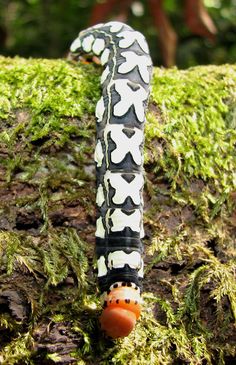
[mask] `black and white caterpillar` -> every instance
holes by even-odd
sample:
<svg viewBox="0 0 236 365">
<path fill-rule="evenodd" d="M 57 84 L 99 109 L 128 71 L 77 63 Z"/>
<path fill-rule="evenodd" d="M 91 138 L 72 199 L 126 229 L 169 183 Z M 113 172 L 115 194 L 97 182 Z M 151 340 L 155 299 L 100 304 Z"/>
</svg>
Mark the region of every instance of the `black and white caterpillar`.
<svg viewBox="0 0 236 365">
<path fill-rule="evenodd" d="M 91 27 L 81 32 L 70 47 L 72 58 L 78 59 L 81 54 L 92 54 L 100 57 L 101 64 L 105 67 L 101 77 L 102 95 L 96 106 L 97 129 L 95 154 L 97 186 L 97 192 L 96 201 L 98 214 L 96 226 L 96 250 L 98 273 L 98 281 L 104 302 L 104 308 L 100 320 L 102 328 L 113 338 L 127 336 L 133 328 L 141 310 L 141 299 L 140 294 L 143 276 L 143 248 L 141 240 L 144 236 L 143 223 L 143 200 L 142 193 L 144 181 L 143 172 L 143 152 L 145 111 L 149 95 L 152 64 L 147 43 L 143 35 L 125 24 L 118 22 L 111 22 Z"/>
</svg>

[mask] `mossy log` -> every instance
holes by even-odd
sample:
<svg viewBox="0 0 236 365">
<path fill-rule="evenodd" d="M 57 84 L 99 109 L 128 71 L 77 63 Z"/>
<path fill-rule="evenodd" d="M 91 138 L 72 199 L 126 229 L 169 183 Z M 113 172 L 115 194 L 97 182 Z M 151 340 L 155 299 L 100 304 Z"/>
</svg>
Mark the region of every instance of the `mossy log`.
<svg viewBox="0 0 236 365">
<path fill-rule="evenodd" d="M 155 68 L 145 133 L 145 163 L 146 179 L 144 195 L 145 201 L 145 258 L 146 266 L 143 297 L 144 301 L 142 318 L 133 333 L 125 339 L 113 341 L 106 338 L 100 330 L 98 320 L 101 309 L 96 282 L 96 269 L 94 264 L 95 200 L 95 173 L 93 157 L 95 138 L 95 106 L 100 94 L 99 78 L 101 71 L 99 66 L 73 64 L 64 60 L 33 60 L 0 58 L 0 249 L 1 269 L 0 284 L 0 363 L 8 365 L 17 364 L 111 364 L 154 365 L 189 364 L 193 365 L 220 364 L 233 364 L 236 354 L 236 286 L 235 282 L 236 240 L 236 65 L 197 67 L 183 71 L 174 68 L 168 70 Z"/>
</svg>

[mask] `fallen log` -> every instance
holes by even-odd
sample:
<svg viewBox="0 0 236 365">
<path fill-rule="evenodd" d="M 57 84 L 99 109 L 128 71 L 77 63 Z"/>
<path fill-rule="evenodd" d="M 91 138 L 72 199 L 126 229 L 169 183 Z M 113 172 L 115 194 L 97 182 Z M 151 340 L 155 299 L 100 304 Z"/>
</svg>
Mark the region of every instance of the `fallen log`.
<svg viewBox="0 0 236 365">
<path fill-rule="evenodd" d="M 145 155 L 146 182 L 144 195 L 145 201 L 145 256 L 146 268 L 143 292 L 143 314 L 134 332 L 124 340 L 111 341 L 104 336 L 99 327 L 98 319 L 101 309 L 96 283 L 96 270 L 93 257 L 96 214 L 95 209 L 95 173 L 93 157 L 95 140 L 95 106 L 100 94 L 99 79 L 101 67 L 90 65 L 75 65 L 64 60 L 31 60 L 1 58 L 0 63 L 0 258 L 1 262 L 0 297 L 1 364 L 131 364 L 231 364 L 235 356 L 236 286 L 235 282 L 236 234 L 236 118 L 236 65 L 201 66 L 185 70 L 155 68 L 146 126 Z"/>
</svg>

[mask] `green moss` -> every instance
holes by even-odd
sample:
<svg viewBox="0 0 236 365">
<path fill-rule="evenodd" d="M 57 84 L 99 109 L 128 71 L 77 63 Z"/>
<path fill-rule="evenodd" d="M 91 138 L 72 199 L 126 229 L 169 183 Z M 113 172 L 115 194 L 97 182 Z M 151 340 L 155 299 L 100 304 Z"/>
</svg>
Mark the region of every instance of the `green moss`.
<svg viewBox="0 0 236 365">
<path fill-rule="evenodd" d="M 40 274 L 44 276 L 47 280 L 47 285 L 57 285 L 62 282 L 68 275 L 69 271 L 75 275 L 80 291 L 80 295 L 85 290 L 86 284 L 85 273 L 87 269 L 87 261 L 85 253 L 85 248 L 84 244 L 73 229 L 69 229 L 62 232 L 59 230 L 52 229 L 47 232 L 47 237 L 42 236 L 42 241 L 40 246 L 37 238 L 27 237 L 23 234 L 19 234 L 12 232 L 8 232 L 0 231 L 0 255 L 2 272 L 6 271 L 8 275 L 12 274 L 14 270 L 19 269 L 24 271 L 25 269 L 36 276 Z"/>
<path fill-rule="evenodd" d="M 201 289 L 209 283 L 212 282 L 213 284 L 212 286 L 213 288 L 209 296 L 214 299 L 217 307 L 216 312 L 219 322 L 222 320 L 223 316 L 221 303 L 222 299 L 227 296 L 229 303 L 231 307 L 231 314 L 236 321 L 236 313 L 235 309 L 236 299 L 236 285 L 234 277 L 235 263 L 234 261 L 230 261 L 226 264 L 220 263 L 214 256 L 210 254 L 209 263 L 195 270 L 191 275 L 191 284 L 186 292 L 186 296 L 185 301 L 183 306 L 184 310 L 191 314 L 192 319 L 199 316 L 199 302 Z"/>
<path fill-rule="evenodd" d="M 36 155 L 35 162 L 31 161 L 28 167 L 29 155 L 33 149 L 33 145 L 43 145 L 44 150 L 54 146 L 61 147 L 74 138 L 87 138 L 94 134 L 95 124 L 87 119 L 78 125 L 77 118 L 82 118 L 85 113 L 94 114 L 95 104 L 99 97 L 99 82 L 94 80 L 94 68 L 87 66 L 84 73 L 85 66 L 81 66 L 76 73 L 74 66 L 62 60 L 26 60 L 19 58 L 12 59 L 0 58 L 1 69 L 0 74 L 1 114 L 0 139 L 6 146 L 8 150 L 8 157 L 0 158 L 0 162 L 6 169 L 6 179 L 9 183 L 12 173 L 19 170 L 23 170 L 22 177 L 29 179 L 29 175 L 39 168 L 39 162 Z M 84 153 L 81 147 L 80 154 Z"/>
<path fill-rule="evenodd" d="M 18 335 L 9 345 L 5 346 L 4 350 L 2 351 L 0 356 L 1 362 L 4 365 L 11 365 L 16 364 L 20 362 L 23 364 L 28 364 L 32 363 L 29 360 L 32 344 L 33 346 L 33 340 L 30 335 L 29 333 L 28 333 L 24 335 L 18 334 Z"/>
<path fill-rule="evenodd" d="M 211 218 L 219 212 L 220 208 L 229 195 L 236 187 L 236 177 L 235 173 L 236 159 L 235 149 L 236 135 L 234 126 L 236 101 L 235 92 L 236 68 L 230 65 L 221 66 L 201 66 L 183 71 L 175 69 L 168 70 L 160 69 L 155 69 L 151 97 L 151 102 L 159 107 L 159 123 L 156 123 L 156 114 L 151 111 L 148 118 L 149 122 L 146 127 L 146 134 L 147 144 L 155 139 L 159 141 L 159 148 L 154 152 L 154 156 L 146 156 L 147 163 L 155 164 L 154 171 L 158 176 L 162 176 L 170 181 L 172 197 L 181 204 L 192 204 L 205 219 Z M 211 183 L 195 198 L 191 194 L 189 181 L 194 177 Z"/>
<path fill-rule="evenodd" d="M 136 329 L 127 339 L 112 341 L 104 337 L 99 328 L 98 317 L 101 309 L 93 264 L 93 242 L 95 219 L 95 179 L 92 167 L 95 135 L 95 105 L 100 96 L 99 79 L 100 68 L 89 65 L 76 65 L 60 60 L 30 60 L 0 58 L 0 187 L 2 191 L 0 203 L 0 224 L 7 228 L 0 231 L 0 296 L 8 310 L 0 314 L 0 328 L 2 332 L 0 361 L 4 364 L 61 364 L 64 355 L 71 358 L 71 364 L 131 364 L 156 365 L 186 364 L 197 365 L 224 364 L 226 358 L 236 356 L 233 337 L 236 313 L 234 203 L 236 159 L 235 149 L 235 98 L 236 66 L 198 67 L 184 71 L 155 69 L 146 130 L 145 164 L 146 174 L 145 198 L 147 202 L 145 214 L 145 227 L 148 238 L 145 242 L 147 260 L 143 312 Z M 28 308 L 21 317 L 21 308 Z"/>
<path fill-rule="evenodd" d="M 74 67 L 67 62 L 62 60 L 34 60 L 36 59 L 26 60 L 21 58 L 9 59 L 1 57 L 1 70 L 0 74 L 2 102 L 1 107 L 2 112 L 6 112 L 0 117 L 5 119 L 10 117 L 15 109 L 21 109 L 30 108 L 31 111 L 41 114 L 52 112 L 52 118 L 55 116 L 60 117 L 65 117 L 82 116 L 85 111 L 94 112 L 95 104 L 99 92 L 98 83 L 94 83 L 94 68 L 90 66 L 86 66 L 86 73 L 85 66 L 81 66 L 75 74 Z M 58 124 L 58 119 L 52 119 L 51 123 L 44 123 L 45 119 L 41 115 L 41 120 L 38 120 L 35 126 L 39 132 L 41 127 L 48 129 L 53 128 L 53 120 Z"/>
</svg>

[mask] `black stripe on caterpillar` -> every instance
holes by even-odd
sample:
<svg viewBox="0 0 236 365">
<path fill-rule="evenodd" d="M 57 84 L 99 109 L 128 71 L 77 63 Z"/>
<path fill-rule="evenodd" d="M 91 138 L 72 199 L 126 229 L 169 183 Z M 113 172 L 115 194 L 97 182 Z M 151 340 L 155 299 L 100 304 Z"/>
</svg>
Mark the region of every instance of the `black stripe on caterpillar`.
<svg viewBox="0 0 236 365">
<path fill-rule="evenodd" d="M 98 214 L 96 226 L 96 250 L 98 273 L 98 281 L 104 302 L 104 308 L 101 318 L 102 328 L 113 338 L 126 336 L 132 329 L 140 313 L 141 303 L 140 293 L 143 276 L 143 248 L 141 240 L 144 236 L 143 223 L 143 200 L 142 193 L 144 181 L 143 172 L 143 151 L 145 112 L 149 95 L 152 64 L 147 43 L 143 35 L 125 24 L 118 22 L 111 22 L 91 27 L 81 32 L 72 44 L 70 50 L 73 59 L 79 59 L 79 55 L 85 53 L 99 56 L 102 64 L 105 68 L 101 77 L 102 95 L 96 106 L 96 145 L 95 152 L 97 191 L 96 201 Z"/>
</svg>

